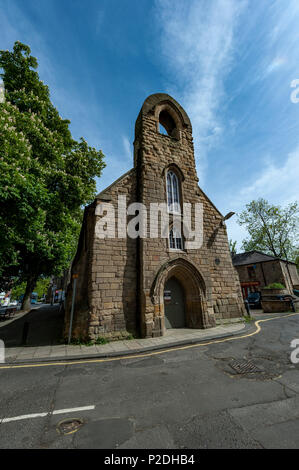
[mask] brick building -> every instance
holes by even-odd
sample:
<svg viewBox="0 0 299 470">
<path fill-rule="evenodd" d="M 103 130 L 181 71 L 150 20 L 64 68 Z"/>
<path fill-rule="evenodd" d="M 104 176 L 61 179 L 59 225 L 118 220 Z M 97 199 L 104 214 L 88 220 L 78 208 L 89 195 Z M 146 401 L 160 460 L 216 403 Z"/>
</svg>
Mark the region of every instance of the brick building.
<svg viewBox="0 0 299 470">
<path fill-rule="evenodd" d="M 224 219 L 222 215 L 199 187 L 195 164 L 191 123 L 185 111 L 173 98 L 165 94 L 153 94 L 146 99 L 136 120 L 134 147 L 134 167 L 98 195 L 93 203 L 86 208 L 77 251 L 72 267 L 72 272 L 78 275 L 72 336 L 95 339 L 100 336 L 120 338 L 131 332 L 146 337 L 163 335 L 167 327 L 210 328 L 223 319 L 242 316 L 244 309 L 238 276 L 232 264 Z M 165 204 L 169 217 L 167 238 L 159 236 L 162 220 L 153 228 L 145 225 L 145 236 L 135 238 L 112 235 L 114 228 L 124 223 L 117 208 L 120 196 L 126 197 L 126 205 L 141 201 L 147 209 L 151 203 Z M 173 223 L 176 214 L 181 211 L 184 203 L 200 204 L 203 209 L 203 219 L 202 230 L 203 242 L 199 249 L 189 248 L 183 235 Z M 108 223 L 106 238 L 97 237 L 97 225 L 106 214 L 105 209 L 110 205 L 116 208 L 114 219 Z M 68 290 L 64 332 L 68 332 L 72 291 L 71 284 Z M 127 223 L 132 219 L 132 215 L 126 215 Z M 196 219 L 192 211 L 193 228 Z M 166 133 L 160 133 L 161 125 Z"/>
<path fill-rule="evenodd" d="M 299 284 L 299 278 L 296 264 L 279 258 L 256 251 L 252 251 L 238 254 L 233 254 L 232 259 L 239 276 L 243 297 L 245 300 L 250 292 L 258 292 L 262 288 L 273 283 L 279 283 L 284 285 L 291 295 L 294 288 L 298 288 Z"/>
</svg>

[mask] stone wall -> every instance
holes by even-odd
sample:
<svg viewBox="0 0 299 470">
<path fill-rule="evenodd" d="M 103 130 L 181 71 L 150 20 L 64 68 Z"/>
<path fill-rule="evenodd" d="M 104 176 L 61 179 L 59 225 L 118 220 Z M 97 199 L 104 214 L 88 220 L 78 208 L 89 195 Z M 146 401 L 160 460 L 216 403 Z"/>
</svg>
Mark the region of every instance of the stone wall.
<svg viewBox="0 0 299 470">
<path fill-rule="evenodd" d="M 100 239 L 95 237 L 93 245 L 93 254 L 91 264 L 92 279 L 91 290 L 91 301 L 90 308 L 91 318 L 89 330 L 89 336 L 93 339 L 99 336 L 106 336 L 115 338 L 124 337 L 131 333 L 136 334 L 136 282 L 137 277 L 136 262 L 136 240 L 129 238 L 110 238 Z M 128 204 L 136 201 L 136 179 L 135 170 L 132 170 L 97 198 L 97 206 L 107 202 L 117 209 L 118 195 L 126 196 Z M 116 209 L 115 223 L 118 228 L 118 213 Z M 96 214 L 94 224 L 96 224 L 99 218 Z"/>
<path fill-rule="evenodd" d="M 78 277 L 76 283 L 76 291 L 74 315 L 72 329 L 72 337 L 85 339 L 89 337 L 90 306 L 92 298 L 91 283 L 91 269 L 93 250 L 92 250 L 94 238 L 94 218 L 95 203 L 85 208 L 82 226 L 80 234 L 77 252 L 72 264 L 71 273 L 71 282 L 68 287 L 66 294 L 65 325 L 64 334 L 67 338 L 69 329 L 71 308 L 74 281 L 72 277 L 75 273 Z"/>
<path fill-rule="evenodd" d="M 165 330 L 163 293 L 166 280 L 172 275 L 179 279 L 185 291 L 187 324 L 194 328 L 206 328 L 214 326 L 217 320 L 241 316 L 245 313 L 238 276 L 232 264 L 226 229 L 222 216 L 198 185 L 195 163 L 191 123 L 185 112 L 175 100 L 167 95 L 157 93 L 146 100 L 136 121 L 134 149 L 134 168 L 97 196 L 95 202 L 86 209 L 77 253 L 71 272 L 79 273 L 73 336 L 95 339 L 103 336 L 115 339 L 138 333 L 145 337 L 164 335 Z M 203 204 L 203 245 L 198 249 L 171 250 L 167 238 L 110 238 L 108 229 L 106 238 L 101 239 L 96 235 L 101 211 L 109 203 L 116 208 L 119 195 L 126 196 L 128 205 L 132 202 L 143 202 L 149 211 L 150 203 L 166 203 L 166 175 L 170 167 L 175 171 L 180 181 L 182 202 Z M 159 134 L 159 121 L 162 111 L 166 117 L 165 122 L 171 135 Z M 71 286 L 69 292 L 65 327 L 67 332 L 70 308 Z M 116 228 L 119 221 L 116 211 Z M 194 228 L 194 212 L 191 220 Z M 147 226 L 148 236 L 151 229 Z"/>
<path fill-rule="evenodd" d="M 222 216 L 219 212 L 199 188 L 195 165 L 192 131 L 190 122 L 182 110 L 172 98 L 166 95 L 155 95 L 147 100 L 137 120 L 135 140 L 135 162 L 140 178 L 140 200 L 148 207 L 151 202 L 161 203 L 166 201 L 166 171 L 169 166 L 174 164 L 181 170 L 177 173 L 180 177 L 182 202 L 197 203 L 202 203 L 204 207 L 204 240 L 201 249 L 193 250 L 174 251 L 169 249 L 168 240 L 160 238 L 148 238 L 141 240 L 140 249 L 141 271 L 141 313 L 144 336 L 158 335 L 163 333 L 163 308 L 159 308 L 153 304 L 150 293 L 156 274 L 160 267 L 172 259 L 179 258 L 190 261 L 198 270 L 206 286 L 205 298 L 206 304 L 206 327 L 215 325 L 216 318 L 224 318 L 240 316 L 244 310 L 238 277 L 232 265 L 225 226 L 221 226 Z M 161 109 L 169 111 L 175 120 L 176 126 L 176 138 L 158 133 L 159 113 Z M 218 265 L 216 259 L 220 261 Z"/>
</svg>

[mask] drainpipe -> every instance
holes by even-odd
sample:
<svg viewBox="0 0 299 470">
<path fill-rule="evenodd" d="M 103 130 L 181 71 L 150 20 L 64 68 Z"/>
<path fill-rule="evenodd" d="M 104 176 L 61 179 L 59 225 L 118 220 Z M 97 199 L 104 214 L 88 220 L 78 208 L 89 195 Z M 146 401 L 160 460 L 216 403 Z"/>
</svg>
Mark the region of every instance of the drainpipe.
<svg viewBox="0 0 299 470">
<path fill-rule="evenodd" d="M 266 278 L 265 275 L 263 267 L 263 263 L 261 263 L 261 268 L 263 276 L 265 286 L 267 286 Z"/>
<path fill-rule="evenodd" d="M 292 286 L 292 280 L 289 269 L 289 263 L 287 254 L 285 250 L 284 249 L 286 260 L 287 266 L 287 270 L 289 278 L 290 291 L 292 291 L 289 293 L 293 294 L 292 289 L 293 291 Z"/>
</svg>

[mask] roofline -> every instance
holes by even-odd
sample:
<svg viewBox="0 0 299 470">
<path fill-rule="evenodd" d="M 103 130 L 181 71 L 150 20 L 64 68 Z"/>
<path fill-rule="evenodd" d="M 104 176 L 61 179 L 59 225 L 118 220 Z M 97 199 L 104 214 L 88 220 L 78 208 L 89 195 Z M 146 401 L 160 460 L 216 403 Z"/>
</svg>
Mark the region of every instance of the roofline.
<svg viewBox="0 0 299 470">
<path fill-rule="evenodd" d="M 206 194 L 201 188 L 198 184 L 198 187 L 200 191 L 208 201 L 211 204 L 221 217 L 223 219 L 224 216 L 222 214 L 210 199 Z"/>
<path fill-rule="evenodd" d="M 273 261 L 282 261 L 288 264 L 294 264 L 296 267 L 296 263 L 291 261 L 286 260 L 281 258 L 266 254 L 258 250 L 252 250 L 250 251 L 241 253 L 237 253 L 234 255 L 242 255 L 246 253 L 257 253 L 262 254 L 262 255 L 271 257 L 272 259 L 267 260 L 263 260 L 254 262 L 249 262 L 239 263 L 241 264 L 234 263 L 233 259 L 232 259 L 234 267 L 235 266 L 237 266 L 257 264 Z"/>
<path fill-rule="evenodd" d="M 243 255 L 251 253 L 258 253 L 264 256 L 271 257 L 272 259 L 276 259 L 278 257 L 275 257 L 275 256 L 264 253 L 258 250 L 249 250 L 251 251 L 247 251 L 240 253 L 235 253 L 235 255 Z"/>
<path fill-rule="evenodd" d="M 107 187 L 100 192 L 100 193 L 96 195 L 95 199 L 101 199 L 102 196 L 112 188 L 115 184 L 119 182 L 128 175 L 136 169 L 134 167 L 132 168 L 122 175 L 117 179 L 113 182 Z"/>
</svg>

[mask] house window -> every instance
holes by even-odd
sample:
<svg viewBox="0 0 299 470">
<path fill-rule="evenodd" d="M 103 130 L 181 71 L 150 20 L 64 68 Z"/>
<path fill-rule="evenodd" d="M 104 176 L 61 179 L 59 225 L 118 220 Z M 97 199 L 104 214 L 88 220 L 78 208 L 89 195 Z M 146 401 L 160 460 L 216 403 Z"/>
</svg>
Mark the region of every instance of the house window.
<svg viewBox="0 0 299 470">
<path fill-rule="evenodd" d="M 173 227 L 172 227 L 169 233 L 169 245 L 170 249 L 174 249 L 181 250 L 183 249 L 183 240 L 180 232 Z"/>
<path fill-rule="evenodd" d="M 253 266 L 251 266 L 247 268 L 248 272 L 248 275 L 250 279 L 255 278 L 255 270 Z"/>
<path fill-rule="evenodd" d="M 177 175 L 172 171 L 168 171 L 167 176 L 167 198 L 168 208 L 170 212 L 180 213 L 180 207 L 179 186 L 179 181 Z"/>
</svg>

